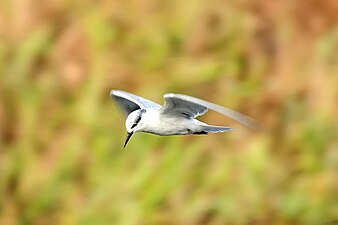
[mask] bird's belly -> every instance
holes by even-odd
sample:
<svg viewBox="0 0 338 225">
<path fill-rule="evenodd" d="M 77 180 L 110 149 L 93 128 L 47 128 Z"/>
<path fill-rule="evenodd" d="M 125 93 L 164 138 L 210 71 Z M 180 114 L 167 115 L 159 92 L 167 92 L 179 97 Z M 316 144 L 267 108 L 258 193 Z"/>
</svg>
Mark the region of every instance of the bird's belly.
<svg viewBox="0 0 338 225">
<path fill-rule="evenodd" d="M 185 118 L 172 118 L 168 117 L 170 118 L 162 118 L 158 121 L 150 126 L 148 128 L 146 132 L 155 134 L 163 136 L 176 135 L 180 135 L 189 134 L 194 132 L 194 130 L 198 129 L 197 126 L 198 126 L 193 120 Z"/>
</svg>

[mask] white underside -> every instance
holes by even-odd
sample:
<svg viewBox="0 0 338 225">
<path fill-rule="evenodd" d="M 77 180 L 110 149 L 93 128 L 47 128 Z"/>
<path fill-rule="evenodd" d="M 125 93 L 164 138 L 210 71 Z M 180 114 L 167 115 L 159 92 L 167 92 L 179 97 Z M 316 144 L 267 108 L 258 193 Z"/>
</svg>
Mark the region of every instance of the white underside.
<svg viewBox="0 0 338 225">
<path fill-rule="evenodd" d="M 163 136 L 176 135 L 194 134 L 205 130 L 208 125 L 200 121 L 193 118 L 188 118 L 183 116 L 181 117 L 160 114 L 157 110 L 148 110 L 143 116 L 143 121 L 147 121 L 138 132 L 144 132 L 151 133 Z M 225 132 L 224 127 L 219 129 L 211 129 L 207 132 Z"/>
</svg>

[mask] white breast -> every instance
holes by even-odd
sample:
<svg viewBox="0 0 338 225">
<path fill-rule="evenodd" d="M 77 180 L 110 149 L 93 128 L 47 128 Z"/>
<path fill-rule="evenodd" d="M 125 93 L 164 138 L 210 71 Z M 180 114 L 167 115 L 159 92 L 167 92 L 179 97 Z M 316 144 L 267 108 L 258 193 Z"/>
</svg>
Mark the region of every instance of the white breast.
<svg viewBox="0 0 338 225">
<path fill-rule="evenodd" d="M 170 117 L 164 116 L 161 114 L 159 114 L 157 110 L 147 110 L 147 111 L 144 116 L 145 116 L 144 120 L 145 124 L 144 128 L 141 130 L 144 132 L 153 133 L 159 135 L 165 136 L 170 135 L 187 134 L 194 130 L 198 129 L 199 124 L 195 122 L 195 119 L 190 119 L 183 117 Z"/>
</svg>

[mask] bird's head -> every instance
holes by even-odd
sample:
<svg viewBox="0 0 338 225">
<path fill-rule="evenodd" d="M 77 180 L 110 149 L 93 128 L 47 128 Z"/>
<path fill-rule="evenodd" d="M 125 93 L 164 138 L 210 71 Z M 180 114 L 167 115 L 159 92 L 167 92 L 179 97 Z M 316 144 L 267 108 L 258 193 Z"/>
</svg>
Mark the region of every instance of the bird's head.
<svg viewBox="0 0 338 225">
<path fill-rule="evenodd" d="M 129 114 L 126 120 L 125 127 L 126 125 L 127 134 L 124 145 L 124 147 L 126 146 L 129 140 L 133 134 L 141 130 L 142 128 L 143 121 L 142 120 L 142 115 L 147 111 L 144 109 L 139 109 L 134 111 Z"/>
</svg>

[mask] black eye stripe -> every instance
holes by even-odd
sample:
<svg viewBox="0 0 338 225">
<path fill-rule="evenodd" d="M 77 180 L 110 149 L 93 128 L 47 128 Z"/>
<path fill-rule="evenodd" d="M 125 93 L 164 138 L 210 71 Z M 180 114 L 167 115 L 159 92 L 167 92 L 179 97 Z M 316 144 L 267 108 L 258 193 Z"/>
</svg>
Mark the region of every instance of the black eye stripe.
<svg viewBox="0 0 338 225">
<path fill-rule="evenodd" d="M 137 123 L 135 124 L 139 123 L 140 119 L 141 121 L 141 116 L 138 116 L 135 121 L 134 123 Z"/>
<path fill-rule="evenodd" d="M 130 127 L 133 128 L 140 122 L 141 118 L 141 116 L 138 116 L 135 120 L 132 126 Z"/>
<path fill-rule="evenodd" d="M 135 127 L 140 121 L 143 113 L 147 112 L 146 111 L 145 109 L 141 109 L 140 113 L 136 118 L 132 126 L 131 125 L 131 129 Z"/>
</svg>

